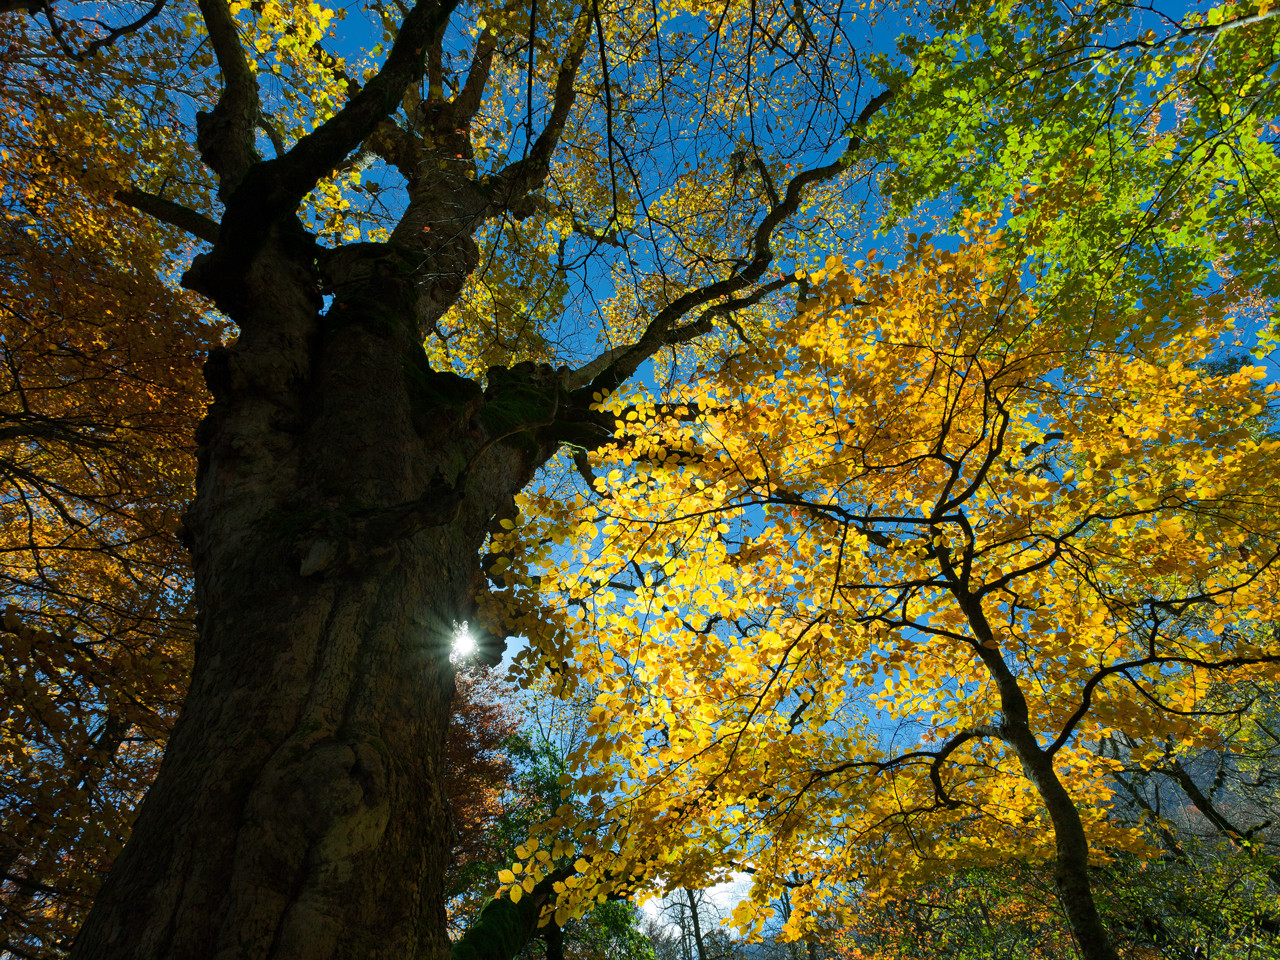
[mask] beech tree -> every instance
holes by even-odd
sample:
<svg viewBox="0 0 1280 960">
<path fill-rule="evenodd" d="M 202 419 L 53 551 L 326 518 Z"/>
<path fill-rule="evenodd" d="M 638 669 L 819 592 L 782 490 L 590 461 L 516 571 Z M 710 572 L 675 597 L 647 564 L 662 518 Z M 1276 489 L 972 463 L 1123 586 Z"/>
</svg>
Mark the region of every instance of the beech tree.
<svg viewBox="0 0 1280 960">
<path fill-rule="evenodd" d="M 36 102 L 52 124 L 82 124 L 105 149 L 60 156 L 57 163 L 98 191 L 201 243 L 180 279 L 234 326 L 234 340 L 211 350 L 202 370 L 213 400 L 197 432 L 196 492 L 180 533 L 191 555 L 198 634 L 190 685 L 157 778 L 72 950 L 75 956 L 439 956 L 447 950 L 442 888 L 449 846 L 442 760 L 454 674 L 448 658 L 454 622 L 485 625 L 491 657 L 519 616 L 483 606 L 486 537 L 514 512 L 512 497 L 563 444 L 594 445 L 611 429 L 590 407 L 659 352 L 714 332 L 718 317 L 769 296 L 788 282 L 771 272 L 777 230 L 803 216 L 808 188 L 855 174 L 859 126 L 890 98 L 852 78 L 847 18 L 836 8 L 753 5 L 712 11 L 697 6 L 364 4 L 352 16 L 316 3 L 170 3 L 142 28 L 113 37 L 88 70 L 45 70 L 104 35 L 73 8 L 41 4 L 61 16 L 19 20 L 9 68 L 31 82 L 61 84 L 58 99 Z M 585 299 L 612 269 L 617 290 L 600 305 Z M 818 70 L 796 69 L 819 49 Z"/>
<path fill-rule="evenodd" d="M 516 498 L 540 472 L 551 490 L 564 489 L 562 448 L 590 478 L 592 449 L 623 458 L 634 418 L 649 418 L 643 396 L 628 410 L 608 398 L 636 377 L 672 383 L 741 340 L 767 352 L 810 282 L 795 269 L 875 217 L 854 192 L 876 161 L 910 164 L 925 131 L 972 131 L 929 105 L 941 95 L 972 103 L 983 58 L 970 37 L 1006 19 L 1006 9 L 940 7 L 900 56 L 858 55 L 855 13 L 836 3 L 462 3 L 368 0 L 350 8 L 277 0 L 140 3 L 101 27 L 76 6 L 48 1 L 10 10 L 6 68 L 37 95 L 14 104 L 11 116 L 84 132 L 80 147 L 53 155 L 55 166 L 111 210 L 151 216 L 166 264 L 130 263 L 179 297 L 174 280 L 229 323 L 233 336 L 210 350 L 202 370 L 212 401 L 198 430 L 195 494 L 180 531 L 192 563 L 197 632 L 191 682 L 154 786 L 75 943 L 75 957 L 439 957 L 448 949 L 443 898 L 448 839 L 443 752 L 454 681 L 448 654 L 455 623 L 483 626 L 490 659 L 509 633 L 529 635 L 537 668 L 567 684 L 592 664 L 577 627 L 537 608 L 554 557 L 545 538 L 527 539 Z M 643 853 L 609 820 L 582 828 L 583 850 L 546 849 L 502 903 L 521 906 L 523 931 L 553 899 L 556 924 L 686 854 L 667 879 L 693 886 L 729 867 L 719 838 L 700 851 L 658 829 Z M 1058 820 L 1060 875 L 1092 941 L 1079 825 Z M 1071 39 L 1137 28 L 1109 6 L 1075 20 L 1050 55 L 1070 57 Z M 950 191 L 973 160 L 943 138 L 947 155 L 933 184 Z M 517 942 L 481 921 L 463 956 L 490 934 L 495 957 Z M 1189 21 L 1171 28 L 1179 45 L 1217 37 Z M 1059 23 L 1045 7 L 1028 4 L 1019 29 Z M 1036 45 L 1018 38 L 1020 77 L 1036 72 Z M 599 761 L 611 747 L 608 713 L 596 713 Z M 574 500 L 532 499 L 556 523 Z M 607 656 L 599 661 L 603 697 L 618 692 Z M 1007 98 L 993 106 L 999 125 L 1022 109 Z M 1222 403 L 1251 403 L 1241 379 Z M 683 405 L 683 418 L 735 415 Z M 92 214 L 77 225 L 87 233 L 115 214 Z M 1013 716 L 1027 756 L 1030 717 Z M 1074 183 L 1060 163 L 1045 182 Z M 1268 101 L 1254 98 L 1244 115 L 1261 116 Z M 673 651 L 685 634 L 667 617 Z M 959 760 L 994 739 L 973 738 Z M 1237 226 L 1257 211 L 1232 207 Z"/>
<path fill-rule="evenodd" d="M 1246 628 L 1275 621 L 1280 584 L 1280 483 L 1272 439 L 1248 428 L 1279 387 L 1258 385 L 1260 365 L 1213 376 L 1187 362 L 1207 356 L 1228 327 L 1229 297 L 1173 295 L 1125 318 L 1087 314 L 1103 339 L 1080 335 L 1079 315 L 1064 308 L 1050 325 L 1020 288 L 1021 265 L 1000 255 L 1006 243 L 975 218 L 955 252 L 914 237 L 898 265 L 827 263 L 805 303 L 766 340 L 733 346 L 669 409 L 616 398 L 618 426 L 634 438 L 602 452 L 594 506 L 568 528 L 576 554 L 556 571 L 562 629 L 577 636 L 573 676 L 601 677 L 576 790 L 596 790 L 601 819 L 614 824 L 611 850 L 590 861 L 586 894 L 634 872 L 677 886 L 749 869 L 754 889 L 733 916 L 745 931 L 760 931 L 772 900 L 788 889 L 793 910 L 785 934 L 800 937 L 819 920 L 926 885 L 939 871 L 1025 859 L 1046 865 L 1082 957 L 1116 957 L 1091 886 L 1090 868 L 1116 852 L 1142 850 L 1142 836 L 1107 815 L 1116 759 L 1094 748 L 1111 731 L 1131 732 L 1134 763 L 1163 759 L 1165 738 L 1189 750 L 1218 746 L 1209 687 L 1280 671 L 1280 649 L 1270 631 Z M 915 725 L 900 739 L 881 736 L 877 715 Z M 559 907 L 570 910 L 581 894 L 570 884 Z"/>
<path fill-rule="evenodd" d="M 1211 953 L 1229 956 L 1267 955 L 1280 939 L 1276 908 L 1275 825 L 1271 822 L 1277 773 L 1273 689 L 1245 678 L 1210 692 L 1204 702 L 1207 722 L 1221 729 L 1222 740 L 1211 750 L 1197 750 L 1168 739 L 1158 760 L 1132 742 L 1101 741 L 1095 748 L 1121 763 L 1109 773 L 1115 789 L 1109 817 L 1142 830 L 1149 848 L 1138 854 L 1114 852 L 1096 873 L 1099 908 L 1122 956 L 1176 959 Z M 1012 857 L 998 869 L 963 869 L 937 877 L 898 899 L 870 903 L 832 941 L 847 960 L 908 956 L 961 957 L 995 955 L 1020 958 L 1069 956 L 1070 937 L 1044 873 L 1035 863 Z"/>
<path fill-rule="evenodd" d="M 1218 735 L 1195 723 L 1210 676 L 1274 667 L 1275 647 L 1232 630 L 1236 617 L 1270 619 L 1273 567 L 1274 483 L 1254 424 L 1266 398 L 1243 399 L 1244 373 L 1202 373 L 1200 363 L 1229 338 L 1231 313 L 1265 351 L 1275 337 L 1268 297 L 1274 289 L 1273 10 L 1232 4 L 1126 35 L 1115 29 L 1134 11 L 1027 4 L 998 19 L 967 5 L 947 12 L 942 36 L 904 41 L 916 64 L 867 141 L 895 164 L 886 185 L 901 217 L 921 201 L 956 203 L 960 254 L 911 235 L 886 266 L 837 259 L 816 274 L 832 284 L 764 335 L 724 345 L 665 406 L 631 396 L 608 400 L 620 436 L 594 463 L 585 516 L 535 495 L 526 513 L 551 519 L 520 537 L 567 536 L 575 559 L 553 570 L 560 601 L 530 671 L 606 677 L 593 712 L 595 741 L 580 754 L 581 787 L 601 789 L 600 817 L 615 824 L 616 852 L 563 895 L 564 910 L 610 876 L 637 874 L 677 886 L 751 869 L 757 888 L 737 919 L 757 931 L 770 901 L 800 874 L 790 935 L 799 936 L 856 892 L 891 897 L 947 862 L 995 870 L 1001 857 L 1028 858 L 1050 871 L 1082 956 L 1116 955 L 1090 886 L 1090 864 L 1142 841 L 1106 817 L 1109 772 L 1087 743 L 1114 726 L 1211 746 Z M 903 751 L 879 742 L 858 691 L 875 707 L 922 725 Z M 1192 519 L 1204 542 L 1235 543 L 1237 567 L 1224 552 L 1217 580 L 1178 546 Z M 1191 407 L 1147 444 L 1147 403 L 1179 394 Z M 1187 460 L 1166 485 L 1158 462 L 1191 441 L 1244 445 Z M 1040 361 L 1045 376 L 1020 414 L 995 380 L 1026 375 Z M 1179 501 L 1162 500 L 1202 469 L 1222 476 Z M 1081 513 L 1065 526 L 1037 527 L 1037 506 Z M 1214 536 L 1199 526 L 1199 503 L 1225 501 Z M 988 217 L 1008 229 L 1007 243 L 989 234 Z M 981 513 L 993 539 L 964 525 Z M 1117 680 L 1137 698 L 1110 700 Z M 1107 519 L 1115 544 L 1094 541 Z M 973 795 L 999 782 L 1010 794 Z"/>
<path fill-rule="evenodd" d="M 492 864 L 511 855 L 508 849 L 524 837 L 506 843 L 500 827 L 518 801 L 513 740 L 518 735 L 519 717 L 511 704 L 512 688 L 487 671 L 464 668 L 459 670 L 446 749 L 447 790 L 452 814 L 453 843 L 447 890 L 452 898 L 474 885 L 478 877 L 493 874 Z"/>
</svg>

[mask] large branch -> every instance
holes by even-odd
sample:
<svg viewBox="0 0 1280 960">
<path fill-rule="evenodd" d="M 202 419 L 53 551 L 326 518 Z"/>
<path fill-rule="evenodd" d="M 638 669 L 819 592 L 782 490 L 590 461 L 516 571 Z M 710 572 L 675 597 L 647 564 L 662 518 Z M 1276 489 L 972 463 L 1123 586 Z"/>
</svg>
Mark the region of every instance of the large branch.
<svg viewBox="0 0 1280 960">
<path fill-rule="evenodd" d="M 696 319 L 685 324 L 668 329 L 662 338 L 661 346 L 673 346 L 686 343 L 712 331 L 716 317 L 724 319 L 738 331 L 740 336 L 744 336 L 733 318 L 734 313 L 758 303 L 771 293 L 793 284 L 804 283 L 797 276 L 790 275 L 760 286 L 746 296 L 729 299 L 705 308 Z M 566 390 L 575 391 L 584 387 L 633 349 L 633 344 L 605 351 L 583 366 L 564 375 L 562 385 Z"/>
<path fill-rule="evenodd" d="M 219 195 L 224 200 L 231 195 L 258 158 L 255 148 L 255 129 L 260 109 L 257 81 L 241 42 L 238 27 L 226 0 L 199 0 L 199 6 L 223 79 L 223 92 L 212 112 L 197 114 L 197 143 L 203 159 L 219 177 Z"/>
<path fill-rule="evenodd" d="M 480 34 L 464 85 L 451 103 L 451 114 L 459 126 L 471 121 L 482 104 L 484 92 L 489 81 L 494 54 L 497 48 L 497 35 L 492 29 L 487 29 Z"/>
<path fill-rule="evenodd" d="M 541 187 L 549 173 L 551 160 L 569 117 L 576 97 L 575 82 L 585 52 L 592 19 L 588 9 L 584 6 L 580 12 L 570 37 L 570 47 L 558 70 L 550 117 L 526 156 L 510 164 L 496 174 L 486 179 L 486 185 L 497 206 L 503 209 L 511 209 Z"/>
<path fill-rule="evenodd" d="M 0 426 L 0 445 L 15 442 L 26 444 L 47 441 L 64 443 L 70 446 L 98 450 L 114 447 L 118 442 L 112 437 L 110 428 L 101 429 L 103 436 L 95 436 L 92 432 L 95 426 L 91 421 L 79 423 L 61 418 L 44 417 L 30 414 L 0 415 L 0 423 L 11 420 L 11 425 Z"/>
<path fill-rule="evenodd" d="M 1255 853 L 1252 844 L 1252 838 L 1260 828 L 1259 825 L 1249 829 L 1242 829 L 1231 823 L 1227 818 L 1202 791 L 1180 762 L 1174 758 L 1170 774 L 1194 806 L 1214 828 L 1235 846 L 1246 853 Z M 1265 866 L 1267 875 L 1276 887 L 1280 889 L 1280 866 L 1272 862 Z"/>
<path fill-rule="evenodd" d="M 832 179 L 846 168 L 863 143 L 861 133 L 854 133 L 841 157 L 831 163 L 798 174 L 790 180 L 782 201 L 771 208 L 756 229 L 751 242 L 751 258 L 745 266 L 731 276 L 687 292 L 657 313 L 637 340 L 628 346 L 607 351 L 566 377 L 570 382 L 579 383 L 586 379 L 587 370 L 591 372 L 590 381 L 577 389 L 585 400 L 594 392 L 610 393 L 632 376 L 643 363 L 665 346 L 671 345 L 675 331 L 690 332 L 677 324 L 693 310 L 714 305 L 731 297 L 753 284 L 763 276 L 773 259 L 771 244 L 775 228 L 798 211 L 808 187 Z M 856 119 L 855 130 L 862 130 L 872 117 L 894 97 L 893 91 L 887 88 L 871 100 Z M 705 333 L 711 329 L 709 318 L 705 318 Z"/>
<path fill-rule="evenodd" d="M 1227 838 L 1236 846 L 1247 848 L 1250 832 L 1236 826 L 1216 807 L 1210 798 L 1206 795 L 1181 763 L 1175 757 L 1169 771 L 1183 792 L 1205 819 L 1221 834 Z"/>
<path fill-rule="evenodd" d="M 1079 706 L 1067 720 L 1056 738 L 1044 751 L 1047 756 L 1052 756 L 1064 746 L 1072 737 L 1076 728 L 1091 709 L 1094 692 L 1104 681 L 1118 674 L 1124 674 L 1151 665 L 1179 665 L 1208 670 L 1222 670 L 1241 667 L 1275 663 L 1280 660 L 1280 656 L 1268 655 L 1230 657 L 1215 661 L 1180 655 L 1164 656 L 1153 654 L 1146 657 L 1115 663 L 1096 670 L 1082 688 Z M 1167 712 L 1194 715 L 1196 710 L 1180 711 L 1158 701 L 1134 681 L 1135 689 L 1154 705 Z"/>
<path fill-rule="evenodd" d="M 219 223 L 203 214 L 163 197 L 134 188 L 125 188 L 116 192 L 115 199 L 163 222 L 179 228 L 206 242 L 216 243 L 218 238 Z"/>
<path fill-rule="evenodd" d="M 185 286 L 211 296 L 223 311 L 233 315 L 245 305 L 244 270 L 275 227 L 296 214 L 305 196 L 373 135 L 395 110 L 405 89 L 422 77 L 424 51 L 434 36 L 444 29 L 459 0 L 443 0 L 439 3 L 417 4 L 405 16 L 391 50 L 379 71 L 330 119 L 299 140 L 284 154 L 268 161 L 259 161 L 251 145 L 230 158 L 236 164 L 217 171 L 225 208 L 218 241 L 209 255 L 197 258 L 182 279 Z M 230 81 L 214 115 L 201 115 L 200 144 L 207 161 L 216 151 L 212 144 L 206 145 L 219 111 L 225 112 L 224 122 L 234 121 L 234 133 L 246 126 L 250 140 L 259 117 L 255 86 L 251 103 L 231 98 L 234 91 L 243 96 L 241 89 Z M 226 75 L 244 55 L 224 0 L 201 0 L 213 36 L 213 24 L 229 35 L 214 44 Z M 234 175 L 242 163 L 247 163 L 242 176 Z"/>
<path fill-rule="evenodd" d="M 444 0 L 436 3 L 416 4 L 405 17 L 389 54 L 381 69 L 329 120 L 302 138 L 282 157 L 267 164 L 272 182 L 271 201 L 283 209 L 271 210 L 274 214 L 292 213 L 310 190 L 362 144 L 397 107 L 405 89 L 420 79 L 424 68 L 424 53 L 435 36 L 443 30 L 459 0 Z"/>
<path fill-rule="evenodd" d="M 532 892 L 525 893 L 517 904 L 505 896 L 491 900 L 484 908 L 477 919 L 451 948 L 453 960 L 513 960 L 535 936 L 543 909 L 548 905 L 555 894 L 554 885 L 574 872 L 571 868 L 562 868 L 553 872 L 535 885 Z"/>
</svg>

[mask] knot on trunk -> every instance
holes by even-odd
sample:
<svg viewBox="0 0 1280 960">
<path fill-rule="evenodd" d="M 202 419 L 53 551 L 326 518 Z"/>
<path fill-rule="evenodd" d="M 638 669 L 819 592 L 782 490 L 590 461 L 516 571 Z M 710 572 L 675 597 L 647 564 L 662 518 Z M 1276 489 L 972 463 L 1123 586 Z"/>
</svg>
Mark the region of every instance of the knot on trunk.
<svg viewBox="0 0 1280 960">
<path fill-rule="evenodd" d="M 376 849 L 388 824 L 391 809 L 390 766 L 386 753 L 371 741 L 327 739 L 305 744 L 294 739 L 279 749 L 265 767 L 246 813 L 256 829 L 251 830 L 254 857 L 268 873 L 298 876 L 300 871 L 314 873 L 318 870 L 343 872 L 352 869 L 351 861 L 367 851 Z"/>
<path fill-rule="evenodd" d="M 488 385 L 485 391 L 485 406 L 479 414 L 492 442 L 502 440 L 518 448 L 529 447 L 540 460 L 550 456 L 561 443 L 587 448 L 596 446 L 610 435 L 612 420 L 579 405 L 564 384 L 567 369 L 525 361 L 510 367 L 492 367 L 487 371 Z"/>
</svg>

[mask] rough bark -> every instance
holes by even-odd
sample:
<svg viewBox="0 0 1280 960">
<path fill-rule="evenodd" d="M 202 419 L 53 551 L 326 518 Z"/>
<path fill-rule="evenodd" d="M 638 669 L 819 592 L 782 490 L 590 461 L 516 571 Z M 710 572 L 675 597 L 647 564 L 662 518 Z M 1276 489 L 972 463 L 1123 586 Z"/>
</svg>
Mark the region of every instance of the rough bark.
<svg viewBox="0 0 1280 960">
<path fill-rule="evenodd" d="M 260 97 L 228 6 L 222 0 L 201 0 L 200 7 L 224 82 L 219 102 L 197 118 L 200 155 L 217 176 L 225 211 L 217 230 L 195 223 L 214 248 L 194 261 L 182 282 L 213 300 L 240 328 L 237 343 L 210 355 L 203 369 L 214 400 L 198 431 L 197 495 L 184 522 L 195 573 L 199 633 L 190 689 L 155 785 L 72 950 L 78 958 L 438 958 L 448 955 L 442 891 L 450 833 L 441 765 L 454 679 L 449 657 L 454 622 L 472 619 L 482 578 L 479 559 L 490 525 L 558 444 L 557 422 L 571 415 L 557 372 L 528 365 L 490 371 L 487 386 L 429 368 L 419 333 L 453 303 L 477 260 L 472 233 L 500 208 L 458 168 L 419 181 L 416 154 L 406 221 L 391 242 L 322 250 L 297 219 L 298 204 L 315 183 L 374 136 L 423 71 L 423 50 L 444 30 L 453 2 L 416 4 L 406 13 L 384 66 L 331 118 L 278 157 L 263 161 L 254 150 Z M 552 112 L 562 126 L 572 94 Z M 455 229 L 428 233 L 421 226 L 443 222 Z"/>
<path fill-rule="evenodd" d="M 243 305 L 238 343 L 209 357 L 205 370 L 215 400 L 201 428 L 198 494 L 186 520 L 198 587 L 199 635 L 190 694 L 134 833 L 76 942 L 77 957 L 402 958 L 446 956 L 441 872 L 448 859 L 448 816 L 439 767 L 454 681 L 448 657 L 453 622 L 469 618 L 480 583 L 479 555 L 490 523 L 553 448 L 554 378 L 533 367 L 494 377 L 489 389 L 428 367 L 417 334 L 418 292 L 412 276 L 384 247 L 334 266 L 344 274 L 318 277 L 313 254 L 286 235 L 265 244 L 242 275 L 227 278 Z M 324 285 L 339 292 L 325 312 L 318 291 Z"/>
</svg>

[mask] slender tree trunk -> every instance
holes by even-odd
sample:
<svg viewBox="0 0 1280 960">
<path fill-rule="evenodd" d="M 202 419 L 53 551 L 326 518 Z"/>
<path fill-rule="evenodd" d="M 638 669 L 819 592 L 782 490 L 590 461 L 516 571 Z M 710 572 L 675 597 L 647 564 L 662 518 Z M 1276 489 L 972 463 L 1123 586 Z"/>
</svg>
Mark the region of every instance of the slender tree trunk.
<svg viewBox="0 0 1280 960">
<path fill-rule="evenodd" d="M 1004 741 L 1019 759 L 1026 775 L 1037 790 L 1047 809 L 1054 832 L 1056 854 L 1054 881 L 1072 932 L 1084 960 L 1119 960 L 1097 910 L 1088 875 L 1089 845 L 1078 810 L 1054 769 L 1052 756 L 1042 749 L 1031 729 L 1027 702 L 1016 678 L 1005 663 L 978 596 L 974 596 L 945 559 L 944 570 L 952 580 L 952 591 L 964 612 L 976 637 L 975 650 L 989 672 L 998 690 L 1003 718 L 1001 724 L 987 733 Z"/>
<path fill-rule="evenodd" d="M 692 888 L 684 888 L 689 906 L 696 950 L 696 960 L 707 960 L 695 894 Z"/>
<path fill-rule="evenodd" d="M 1097 910 L 1088 874 L 1089 846 L 1079 812 L 1053 768 L 1052 760 L 1037 744 L 1034 737 L 1025 729 L 1011 732 L 1009 739 L 1046 806 L 1054 832 L 1056 856 L 1053 878 L 1083 960 L 1119 960 Z"/>
<path fill-rule="evenodd" d="M 784 924 L 790 920 L 792 913 L 792 908 L 789 893 L 784 886 L 780 894 L 779 901 L 781 909 L 781 916 Z M 788 960 L 800 960 L 800 948 L 796 941 L 791 941 L 786 944 L 786 949 Z"/>
<path fill-rule="evenodd" d="M 353 260 L 346 274 L 328 278 L 338 295 L 323 313 L 311 255 L 271 242 L 247 270 L 240 341 L 205 364 L 214 401 L 201 428 L 198 494 L 187 519 L 196 576 L 199 629 L 191 689 L 135 831 L 77 940 L 73 956 L 94 960 L 120 958 L 443 959 L 449 951 L 443 908 L 443 875 L 449 852 L 448 812 L 440 766 L 454 682 L 449 656 L 453 623 L 471 616 L 481 577 L 478 559 L 489 527 L 547 452 L 526 432 L 488 429 L 494 409 L 510 413 L 501 391 L 428 369 L 417 332 L 417 287 L 397 263 Z"/>
</svg>

